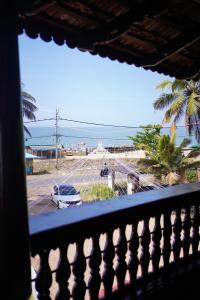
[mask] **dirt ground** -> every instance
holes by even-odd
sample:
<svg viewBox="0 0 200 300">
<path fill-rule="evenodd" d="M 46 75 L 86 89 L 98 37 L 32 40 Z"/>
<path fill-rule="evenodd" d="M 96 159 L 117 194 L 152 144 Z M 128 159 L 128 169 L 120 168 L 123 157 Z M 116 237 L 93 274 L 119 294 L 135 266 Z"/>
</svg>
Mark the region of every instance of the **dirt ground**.
<svg viewBox="0 0 200 300">
<path fill-rule="evenodd" d="M 60 171 L 71 169 L 76 163 L 80 162 L 85 159 L 86 160 L 87 160 L 84 164 L 84 168 L 82 171 L 84 172 L 84 169 L 88 167 L 92 165 L 94 169 L 95 167 L 98 168 L 103 165 L 104 161 L 111 161 L 115 159 L 113 158 L 114 159 L 108 158 L 110 159 L 104 158 L 99 158 L 95 159 L 91 158 L 91 160 L 89 156 L 83 156 L 79 157 L 70 157 L 62 158 L 58 160 L 58 169 L 56 169 L 56 160 L 54 159 L 34 160 L 34 169 L 33 171 L 34 175 L 51 174 L 56 173 Z M 127 157 L 123 158 L 123 161 L 127 163 L 134 163 L 137 161 L 136 159 L 126 158 Z"/>
</svg>

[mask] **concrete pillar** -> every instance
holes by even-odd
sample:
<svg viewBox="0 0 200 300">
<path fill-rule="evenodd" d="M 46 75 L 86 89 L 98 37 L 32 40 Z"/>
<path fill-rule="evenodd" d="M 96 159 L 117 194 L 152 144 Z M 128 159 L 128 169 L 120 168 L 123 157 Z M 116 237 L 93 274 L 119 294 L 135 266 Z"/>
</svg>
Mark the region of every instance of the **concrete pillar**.
<svg viewBox="0 0 200 300">
<path fill-rule="evenodd" d="M 129 173 L 127 176 L 127 194 L 130 195 L 138 191 L 139 185 L 139 176 L 136 175 L 132 173 Z"/>
<path fill-rule="evenodd" d="M 109 170 L 108 177 L 108 187 L 112 190 L 114 191 L 115 181 L 115 172 L 113 170 Z"/>
<path fill-rule="evenodd" d="M 135 189 L 135 185 L 134 182 L 130 181 L 129 182 L 127 178 L 127 193 L 128 195 L 132 195 L 133 194 Z"/>
</svg>

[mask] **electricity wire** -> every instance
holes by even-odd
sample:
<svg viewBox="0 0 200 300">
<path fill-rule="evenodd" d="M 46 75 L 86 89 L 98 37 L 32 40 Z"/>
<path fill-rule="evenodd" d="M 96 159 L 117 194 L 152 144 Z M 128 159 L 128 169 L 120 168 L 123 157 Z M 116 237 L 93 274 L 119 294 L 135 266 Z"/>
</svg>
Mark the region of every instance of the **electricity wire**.
<svg viewBox="0 0 200 300">
<path fill-rule="evenodd" d="M 82 124 L 93 125 L 98 126 L 109 127 L 120 128 L 135 129 L 139 128 L 141 129 L 144 127 L 138 126 L 120 125 L 114 124 L 110 124 L 100 123 L 84 121 L 71 119 L 58 117 L 58 120 L 61 121 L 65 121 L 77 123 Z M 23 123 L 30 123 L 46 121 L 53 120 L 55 121 L 55 118 L 44 118 L 46 119 L 41 119 L 26 121 Z M 182 125 L 176 125 L 177 128 L 186 127 L 192 125 L 200 125 L 199 121 L 194 123 Z M 161 130 L 165 128 L 171 128 L 171 126 L 163 126 L 162 125 Z M 148 127 L 148 125 L 144 125 L 145 128 L 153 128 L 150 126 Z M 156 125 L 154 125 L 154 128 L 160 128 L 160 125 L 156 127 Z"/>
</svg>

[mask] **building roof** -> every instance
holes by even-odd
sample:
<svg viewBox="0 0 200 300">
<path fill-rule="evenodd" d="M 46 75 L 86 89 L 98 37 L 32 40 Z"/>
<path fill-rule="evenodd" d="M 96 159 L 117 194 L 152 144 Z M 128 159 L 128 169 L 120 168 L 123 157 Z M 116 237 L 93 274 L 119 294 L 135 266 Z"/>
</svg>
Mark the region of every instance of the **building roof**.
<svg viewBox="0 0 200 300">
<path fill-rule="evenodd" d="M 63 145 L 57 145 L 57 148 L 56 146 L 56 145 L 30 145 L 29 148 L 34 151 L 34 150 L 37 151 L 55 151 L 57 149 L 57 150 L 61 150 L 64 149 Z"/>
<path fill-rule="evenodd" d="M 198 78 L 200 71 L 200 0 L 168 0 L 162 1 L 150 0 L 84 0 L 80 1 L 68 0 L 55 1 L 51 0 L 40 1 L 31 0 L 27 1 L 18 1 L 18 33 L 20 34 L 25 31 L 28 36 L 35 39 L 39 36 L 45 41 L 53 41 L 59 45 L 67 44 L 71 49 L 76 47 L 82 51 L 87 51 L 94 55 L 98 55 L 141 67 L 179 78 Z"/>
<path fill-rule="evenodd" d="M 26 152 L 25 154 L 25 158 L 28 159 L 33 159 L 36 158 L 34 159 L 39 158 L 38 156 L 34 155 L 31 154 Z"/>
</svg>

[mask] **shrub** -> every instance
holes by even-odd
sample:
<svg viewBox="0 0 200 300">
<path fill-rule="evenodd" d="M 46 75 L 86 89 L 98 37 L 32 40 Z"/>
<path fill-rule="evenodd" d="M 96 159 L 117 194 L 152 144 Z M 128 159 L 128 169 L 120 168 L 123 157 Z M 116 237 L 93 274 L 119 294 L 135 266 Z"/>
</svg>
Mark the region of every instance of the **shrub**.
<svg viewBox="0 0 200 300">
<path fill-rule="evenodd" d="M 191 183 L 193 182 L 197 182 L 197 173 L 195 169 L 190 169 L 186 170 L 186 173 L 185 173 L 187 181 Z"/>
<path fill-rule="evenodd" d="M 81 198 L 85 200 L 86 201 L 90 201 L 101 200 L 111 198 L 115 196 L 116 194 L 115 192 L 110 189 L 107 185 L 103 184 L 97 184 L 90 186 L 82 191 L 81 192 Z"/>
</svg>

